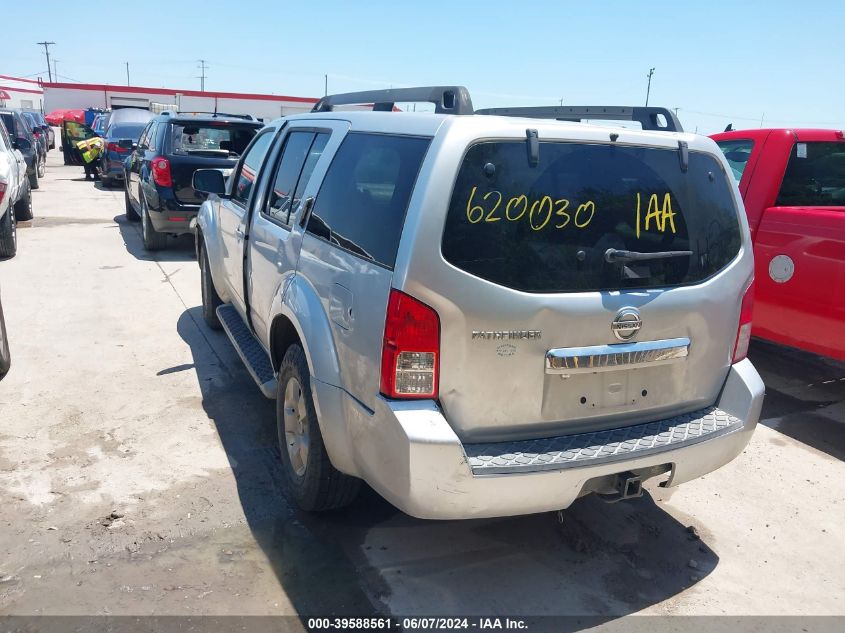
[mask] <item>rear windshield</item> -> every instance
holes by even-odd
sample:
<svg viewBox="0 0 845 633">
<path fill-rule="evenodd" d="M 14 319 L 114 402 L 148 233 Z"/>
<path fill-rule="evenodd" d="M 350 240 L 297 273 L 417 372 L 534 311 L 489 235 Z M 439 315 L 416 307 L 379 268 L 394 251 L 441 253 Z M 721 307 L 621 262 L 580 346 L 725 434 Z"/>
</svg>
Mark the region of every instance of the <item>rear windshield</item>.
<svg viewBox="0 0 845 633">
<path fill-rule="evenodd" d="M 134 123 L 116 124 L 109 128 L 107 134 L 109 138 L 118 139 L 128 139 L 137 140 L 146 126 L 148 122 L 142 122 L 140 123 Z"/>
<path fill-rule="evenodd" d="M 845 142 L 798 142 L 793 147 L 776 202 L 777 206 L 845 206 Z"/>
<path fill-rule="evenodd" d="M 698 283 L 717 272 L 738 254 L 741 242 L 740 223 L 728 179 L 714 156 L 689 151 L 687 172 L 682 171 L 679 151 L 618 145 L 595 145 L 544 142 L 539 144 L 539 164 L 530 166 L 526 142 L 481 142 L 469 148 L 455 184 L 441 246 L 444 259 L 462 270 L 495 283 L 527 292 L 567 292 L 659 287 Z M 607 254 L 610 249 L 643 253 L 663 253 L 665 258 L 634 261 Z"/>
<path fill-rule="evenodd" d="M 183 123 L 174 123 L 171 128 L 171 151 L 175 154 L 202 154 L 226 156 L 240 156 L 258 131 L 257 127 L 225 123 L 200 123 L 196 124 L 185 122 Z"/>
</svg>

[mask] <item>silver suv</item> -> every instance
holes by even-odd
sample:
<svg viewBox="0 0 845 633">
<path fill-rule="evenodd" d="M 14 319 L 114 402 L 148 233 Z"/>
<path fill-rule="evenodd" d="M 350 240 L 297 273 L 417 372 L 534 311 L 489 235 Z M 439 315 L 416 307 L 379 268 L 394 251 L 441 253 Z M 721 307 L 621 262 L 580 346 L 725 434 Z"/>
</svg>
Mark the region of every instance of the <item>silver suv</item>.
<svg viewBox="0 0 845 633">
<path fill-rule="evenodd" d="M 566 508 L 579 496 L 596 492 L 611 501 L 639 496 L 647 478 L 671 487 L 706 474 L 735 458 L 748 442 L 759 417 L 765 388 L 746 355 L 751 325 L 753 266 L 751 243 L 742 203 L 723 155 L 710 138 L 682 133 L 676 119 L 663 108 L 537 108 L 474 112 L 464 87 L 439 87 L 335 95 L 321 100 L 311 113 L 276 120 L 259 132 L 226 182 L 219 170 L 197 170 L 192 186 L 209 197 L 199 211 L 196 234 L 205 319 L 212 328 L 224 327 L 265 396 L 276 399 L 278 434 L 289 495 L 305 510 L 325 510 L 351 502 L 362 479 L 401 510 L 418 517 L 446 519 L 522 514 Z M 644 128 L 604 127 L 570 120 L 633 118 Z M 435 113 L 401 112 L 396 103 L 433 102 Z M 337 108 L 352 104 L 374 104 L 373 112 Z"/>
</svg>

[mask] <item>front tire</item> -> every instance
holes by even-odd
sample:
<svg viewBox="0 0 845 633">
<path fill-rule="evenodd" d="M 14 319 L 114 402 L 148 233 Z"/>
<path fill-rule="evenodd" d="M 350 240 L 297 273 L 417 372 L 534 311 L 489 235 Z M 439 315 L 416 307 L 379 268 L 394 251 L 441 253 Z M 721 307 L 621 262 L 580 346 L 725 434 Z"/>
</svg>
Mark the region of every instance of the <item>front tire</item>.
<svg viewBox="0 0 845 633">
<path fill-rule="evenodd" d="M 33 173 L 29 176 L 29 180 L 30 188 L 34 190 L 39 189 L 39 181 L 38 168 L 37 166 Z"/>
<path fill-rule="evenodd" d="M 9 208 L 0 218 L 0 258 L 11 258 L 16 254 L 17 246 L 16 221 L 13 209 Z"/>
<path fill-rule="evenodd" d="M 141 196 L 141 211 L 142 233 L 143 247 L 148 251 L 157 251 L 166 248 L 167 244 L 167 234 L 156 231 L 152 224 L 149 214 L 149 210 L 146 202 L 143 196 Z"/>
<path fill-rule="evenodd" d="M 36 171 L 39 178 L 44 178 L 46 171 L 46 155 L 38 162 L 37 166 Z"/>
<path fill-rule="evenodd" d="M 32 193 L 28 182 L 26 182 L 26 194 L 17 201 L 14 206 L 15 221 L 27 221 L 32 220 L 34 216 L 32 206 Z"/>
<path fill-rule="evenodd" d="M 310 389 L 310 374 L 302 346 L 293 343 L 288 349 L 281 364 L 278 379 L 276 406 L 278 437 L 286 490 L 295 503 L 304 511 L 313 512 L 335 509 L 348 505 L 355 499 L 360 486 L 360 480 L 342 473 L 334 468 L 325 449 Z"/>
<path fill-rule="evenodd" d="M 201 283 L 202 305 L 203 316 L 206 323 L 211 330 L 221 330 L 222 326 L 216 312 L 217 308 L 223 303 L 215 289 L 211 275 L 208 259 L 205 247 L 203 246 L 200 253 Z"/>
</svg>

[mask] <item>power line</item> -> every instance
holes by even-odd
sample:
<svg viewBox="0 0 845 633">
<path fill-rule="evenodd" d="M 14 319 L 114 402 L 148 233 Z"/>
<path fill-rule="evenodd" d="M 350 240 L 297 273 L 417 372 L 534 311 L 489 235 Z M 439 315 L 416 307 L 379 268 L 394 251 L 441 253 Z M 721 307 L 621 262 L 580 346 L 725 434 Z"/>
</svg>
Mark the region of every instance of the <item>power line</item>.
<svg viewBox="0 0 845 633">
<path fill-rule="evenodd" d="M 55 45 L 55 42 L 49 41 L 43 41 L 36 44 L 44 46 L 48 69 L 48 76 L 51 83 L 53 82 L 52 75 L 52 71 L 50 62 L 49 47 L 51 45 Z"/>
<path fill-rule="evenodd" d="M 198 77 L 201 81 L 201 92 L 204 92 L 205 88 L 206 71 L 207 65 L 206 67 L 207 60 L 201 59 L 197 60 L 200 64 L 199 69 L 200 67 L 202 75 Z"/>
</svg>

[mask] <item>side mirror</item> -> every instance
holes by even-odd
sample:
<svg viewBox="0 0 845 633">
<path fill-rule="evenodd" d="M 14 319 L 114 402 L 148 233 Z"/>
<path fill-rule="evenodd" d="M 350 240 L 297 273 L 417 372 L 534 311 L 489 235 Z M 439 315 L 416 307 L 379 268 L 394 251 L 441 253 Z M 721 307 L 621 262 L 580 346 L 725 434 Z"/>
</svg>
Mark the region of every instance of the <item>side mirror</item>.
<svg viewBox="0 0 845 633">
<path fill-rule="evenodd" d="M 216 169 L 199 169 L 194 172 L 192 179 L 192 187 L 198 193 L 207 195 L 214 194 L 222 197 L 226 197 L 226 184 L 222 173 Z"/>
<path fill-rule="evenodd" d="M 23 151 L 28 151 L 32 149 L 32 145 L 28 139 L 22 137 L 18 137 L 13 144 L 13 148 Z"/>
</svg>

